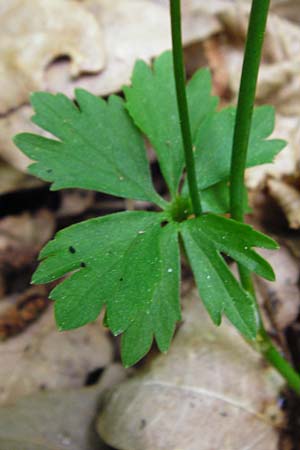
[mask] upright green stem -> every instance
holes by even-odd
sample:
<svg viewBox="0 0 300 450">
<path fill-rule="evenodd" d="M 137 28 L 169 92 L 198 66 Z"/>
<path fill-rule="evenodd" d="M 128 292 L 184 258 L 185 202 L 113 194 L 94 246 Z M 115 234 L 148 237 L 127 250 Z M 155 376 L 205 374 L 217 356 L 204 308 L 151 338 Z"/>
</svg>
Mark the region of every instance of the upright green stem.
<svg viewBox="0 0 300 450">
<path fill-rule="evenodd" d="M 258 74 L 267 19 L 270 4 L 270 0 L 253 0 L 250 16 L 241 80 L 238 101 L 237 112 L 234 135 L 231 165 L 230 192 L 231 214 L 233 219 L 244 222 L 244 194 L 245 190 L 244 177 L 254 104 Z M 259 318 L 259 329 L 256 341 L 255 346 L 286 380 L 290 387 L 300 394 L 300 376 L 283 357 L 274 346 L 265 329 L 257 307 Z M 250 272 L 244 267 L 239 264 L 239 270 L 241 282 L 244 288 L 251 293 L 256 301 L 255 290 Z"/>
<path fill-rule="evenodd" d="M 244 193 L 245 189 L 244 182 L 244 174 L 247 158 L 247 153 L 251 126 L 255 96 L 259 67 L 261 58 L 264 35 L 270 2 L 270 0 L 253 0 L 247 37 L 238 101 L 236 121 L 233 144 L 231 167 L 231 215 L 235 220 L 243 221 L 244 213 Z"/>
<path fill-rule="evenodd" d="M 178 108 L 180 121 L 181 131 L 184 149 L 187 174 L 189 189 L 193 210 L 196 216 L 199 216 L 202 212 L 199 192 L 197 187 L 197 183 L 195 165 L 189 116 L 185 82 L 185 72 L 183 58 L 181 22 L 181 4 L 180 0 L 170 0 L 171 21 L 172 33 L 173 52 L 174 72 L 176 88 Z"/>
</svg>

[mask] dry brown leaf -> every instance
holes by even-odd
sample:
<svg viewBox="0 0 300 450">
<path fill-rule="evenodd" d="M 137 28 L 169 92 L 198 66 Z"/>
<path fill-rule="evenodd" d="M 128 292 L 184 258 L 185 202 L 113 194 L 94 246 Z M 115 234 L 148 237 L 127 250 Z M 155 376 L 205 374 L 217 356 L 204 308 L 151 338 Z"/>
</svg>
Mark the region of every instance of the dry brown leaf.
<svg viewBox="0 0 300 450">
<path fill-rule="evenodd" d="M 290 20 L 295 22 L 300 23 L 300 13 L 298 0 L 273 0 L 272 3 L 272 10 L 277 14 Z"/>
<path fill-rule="evenodd" d="M 11 0 L 7 2 L 2 2 L 0 8 L 1 37 L 0 42 L 0 70 L 1 76 L 0 113 L 4 113 L 28 101 L 28 95 L 30 91 L 44 89 L 43 72 L 49 63 L 60 56 L 69 56 L 71 60 L 71 76 L 77 76 L 83 72 L 97 72 L 104 67 L 104 57 L 103 38 L 99 25 L 88 11 L 75 1 L 67 0 Z"/>
<path fill-rule="evenodd" d="M 66 76 L 65 66 L 67 62 L 63 62 L 51 66 L 47 72 L 47 86 L 50 90 L 61 91 L 72 97 L 74 88 L 79 86 L 87 89 L 97 95 L 105 95 L 121 90 L 122 86 L 129 83 L 134 64 L 137 59 L 149 61 L 163 51 L 171 47 L 169 9 L 168 2 L 161 3 L 153 0 L 94 0 L 84 0 L 83 4 L 94 16 L 103 30 L 106 46 L 109 50 L 105 69 L 98 76 L 83 76 L 76 80 L 70 81 Z M 185 44 L 203 40 L 220 31 L 220 24 L 213 16 L 199 12 L 191 2 L 185 2 L 183 10 L 183 18 L 184 40 Z"/>
<path fill-rule="evenodd" d="M 0 195 L 9 193 L 24 189 L 33 188 L 41 185 L 41 181 L 36 178 L 21 172 L 16 169 L 10 165 L 0 160 Z"/>
<path fill-rule="evenodd" d="M 257 278 L 258 287 L 263 297 L 264 305 L 268 311 L 273 323 L 277 330 L 283 330 L 297 319 L 300 308 L 300 293 L 298 285 L 299 281 L 299 262 L 284 245 L 276 253 L 268 250 L 260 250 L 260 254 L 270 263 L 273 268 L 276 275 L 276 279 L 273 283 L 261 278 Z"/>
<path fill-rule="evenodd" d="M 108 449 L 98 438 L 94 428 L 94 418 L 97 411 L 99 400 L 107 389 L 125 378 L 125 371 L 120 365 L 111 365 L 103 374 L 99 383 L 94 386 L 80 389 L 57 391 L 46 393 L 40 393 L 20 399 L 14 404 L 0 409 L 0 444 L 1 450 L 103 450 Z"/>
<path fill-rule="evenodd" d="M 281 180 L 269 179 L 267 183 L 270 195 L 275 199 L 283 211 L 289 223 L 290 228 L 295 229 L 300 229 L 300 191 L 294 187 L 285 182 Z"/>
<path fill-rule="evenodd" d="M 82 387 L 88 373 L 108 365 L 112 358 L 112 346 L 106 331 L 99 321 L 95 322 L 77 330 L 65 332 L 58 332 L 54 319 L 53 307 L 50 307 L 39 320 L 19 336 L 10 339 L 0 344 L 0 404 L 10 403 L 19 397 L 44 389 L 54 389 Z"/>
<path fill-rule="evenodd" d="M 0 341 L 4 341 L 4 340 L 21 333 L 32 323 L 37 320 L 48 306 L 50 302 L 48 296 L 51 289 L 49 285 L 41 285 L 28 288 L 22 294 L 18 296 L 12 304 L 5 299 L 1 299 L 1 307 L 3 303 L 8 303 L 7 307 L 0 310 Z"/>
<path fill-rule="evenodd" d="M 286 183 L 286 177 L 293 178 L 299 185 L 300 149 L 300 60 L 300 27 L 295 14 L 295 20 L 292 22 L 285 17 L 292 17 L 286 13 L 300 6 L 295 2 L 279 0 L 272 2 L 273 13 L 269 15 L 264 50 L 264 56 L 260 71 L 257 89 L 257 103 L 266 103 L 274 105 L 277 113 L 276 124 L 273 137 L 286 139 L 288 145 L 275 159 L 274 164 L 268 164 L 248 169 L 246 175 L 246 181 L 247 187 L 253 190 L 259 190 L 268 187 L 271 194 L 284 211 L 291 228 L 300 228 L 299 199 L 299 194 L 298 190 Z M 226 32 L 222 46 L 225 62 L 225 66 L 228 70 L 230 88 L 236 98 L 238 92 L 243 55 L 244 40 L 246 36 L 249 7 L 249 1 L 240 1 L 224 10 L 218 15 Z"/>
<path fill-rule="evenodd" d="M 64 217 L 64 218 L 81 214 L 87 210 L 95 205 L 95 192 L 86 190 L 76 189 L 67 190 L 62 191 L 61 198 L 61 204 L 56 214 L 57 218 Z"/>
<path fill-rule="evenodd" d="M 32 214 L 26 212 L 17 216 L 8 216 L 0 221 L 0 268 L 4 273 L 12 268 L 19 269 L 33 261 L 42 247 L 53 235 L 55 228 L 55 219 L 52 213 L 45 209 Z"/>
<path fill-rule="evenodd" d="M 297 82 L 300 71 L 299 55 L 300 47 L 300 31 L 299 26 L 294 24 L 287 20 L 274 14 L 269 14 L 264 50 L 264 58 L 260 68 L 257 90 L 257 100 L 262 103 L 271 103 L 275 105 L 278 112 L 286 114 L 288 108 L 291 113 L 291 94 L 289 90 L 289 96 L 285 91 L 288 85 L 290 90 L 292 82 L 294 94 L 298 99 L 299 95 L 293 81 Z M 243 59 L 244 41 L 246 37 L 249 12 L 249 7 L 242 2 L 238 2 L 237 4 L 223 11 L 219 14 L 219 18 L 222 23 L 225 34 L 225 38 L 223 41 L 222 50 L 225 60 L 225 65 L 229 74 L 230 87 L 234 95 L 238 93 L 242 63 Z M 299 101 L 297 109 L 292 112 L 299 111 Z"/>
<path fill-rule="evenodd" d="M 3 159 L 17 169 L 25 172 L 30 161 L 28 157 L 26 156 L 14 145 L 12 140 L 13 136 L 20 132 L 38 132 L 39 134 L 43 134 L 40 129 L 31 122 L 30 119 L 33 114 L 32 108 L 26 105 L 0 118 L 0 154 L 2 159 Z"/>
<path fill-rule="evenodd" d="M 49 26 L 53 23 L 52 16 L 57 5 L 61 8 L 68 8 L 68 27 L 79 26 L 79 31 L 84 25 L 84 31 L 89 29 L 92 34 L 95 24 L 89 28 L 89 21 L 84 19 L 87 14 L 103 31 L 103 39 L 107 58 L 104 70 L 96 75 L 83 75 L 75 79 L 69 79 L 69 61 L 57 61 L 45 70 L 43 74 L 43 80 L 29 86 L 25 82 L 26 78 L 22 76 L 22 102 L 16 103 L 16 98 L 20 95 L 15 84 L 13 93 L 7 87 L 2 94 L 7 96 L 6 102 L 2 98 L 2 105 L 9 103 L 15 107 L 27 99 L 29 90 L 42 89 L 58 92 L 63 92 L 72 98 L 75 87 L 85 88 L 96 95 L 106 95 L 120 90 L 124 84 L 129 83 L 130 78 L 134 64 L 137 59 L 149 60 L 171 46 L 168 2 L 160 2 L 153 0 L 84 0 L 73 9 L 73 1 L 50 0 L 25 0 L 14 0 L 19 15 L 25 12 L 29 14 L 31 9 L 37 1 L 46 6 L 42 9 L 44 22 L 50 21 Z M 25 170 L 28 165 L 29 161 L 11 142 L 12 136 L 21 131 L 36 131 L 36 127 L 29 122 L 32 111 L 30 107 L 25 106 L 0 119 L 0 153 L 3 158 L 19 170 Z M 184 8 L 183 24 L 184 28 L 184 40 L 186 44 L 204 39 L 220 30 L 220 25 L 217 19 L 210 15 L 197 10 L 194 5 L 187 2 Z M 101 54 L 100 48 L 96 49 L 93 47 L 102 43 L 101 37 L 95 37 L 89 49 L 88 54 Z M 36 65 L 41 68 L 39 75 L 44 67 L 42 63 L 45 56 L 40 48 L 41 54 L 30 55 Z M 67 53 L 63 46 L 62 36 L 58 35 L 54 42 L 50 39 L 48 45 L 56 45 L 61 41 L 58 47 L 61 55 Z M 7 30 L 16 29 L 16 25 L 9 22 L 5 25 Z M 12 73 L 9 80 L 5 75 L 5 83 L 12 83 L 14 78 Z M 73 26 L 72 22 L 71 11 L 76 15 Z M 29 74 L 35 73 L 33 65 Z M 65 20 L 62 10 L 61 21 Z M 80 39 L 80 31 L 75 35 Z M 18 38 L 18 42 L 23 43 L 23 39 Z M 50 4 L 48 16 L 47 4 Z M 28 2 L 33 5 L 28 9 Z M 79 14 L 79 7 L 83 14 Z M 16 76 L 20 76 L 19 69 Z"/>
<path fill-rule="evenodd" d="M 274 425 L 280 422 L 281 413 L 276 405 L 276 397 L 282 386 L 282 380 L 273 369 L 266 367 L 260 356 L 247 346 L 234 329 L 225 322 L 219 329 L 212 324 L 194 292 L 187 300 L 184 316 L 184 323 L 178 333 L 168 354 L 160 356 L 145 371 L 113 389 L 107 397 L 98 420 L 98 430 L 102 438 L 110 445 L 120 450 L 251 450 L 276 450 L 278 438 Z"/>
</svg>

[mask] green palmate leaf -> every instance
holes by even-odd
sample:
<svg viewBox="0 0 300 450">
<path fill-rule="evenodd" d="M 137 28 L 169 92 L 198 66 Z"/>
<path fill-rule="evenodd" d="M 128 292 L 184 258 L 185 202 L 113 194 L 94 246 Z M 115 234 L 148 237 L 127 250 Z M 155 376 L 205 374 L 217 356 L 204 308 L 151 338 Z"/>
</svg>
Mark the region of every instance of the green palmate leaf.
<svg viewBox="0 0 300 450">
<path fill-rule="evenodd" d="M 272 239 L 255 231 L 247 225 L 241 224 L 232 220 L 210 214 L 182 223 L 181 230 L 185 248 L 192 267 L 201 297 L 212 319 L 216 324 L 220 324 L 222 312 L 246 338 L 254 338 L 256 334 L 256 315 L 254 301 L 250 295 L 244 291 L 231 272 L 220 253 L 222 252 L 227 254 L 249 269 L 268 279 L 274 279 L 274 274 L 269 264 L 254 251 L 250 248 L 254 246 L 276 249 L 277 245 Z"/>
<path fill-rule="evenodd" d="M 43 283 L 51 281 L 71 272 L 71 276 L 64 281 L 52 291 L 51 298 L 55 300 L 55 313 L 58 326 L 63 330 L 75 328 L 95 320 L 98 316 L 103 306 L 106 305 L 106 323 L 115 335 L 126 331 L 123 341 L 123 360 L 126 365 L 132 364 L 142 357 L 149 348 L 154 334 L 160 348 L 164 350 L 168 348 L 174 330 L 175 322 L 180 319 L 179 300 L 179 261 L 176 225 L 160 226 L 165 217 L 162 213 L 139 212 L 124 212 L 86 221 L 70 227 L 58 233 L 55 239 L 44 248 L 40 256 L 42 261 L 33 278 L 34 283 Z"/>
<path fill-rule="evenodd" d="M 15 143 L 24 153 L 36 162 L 29 167 L 31 173 L 47 181 L 53 182 L 52 189 L 56 189 L 76 187 L 95 190 L 119 196 L 155 202 L 163 205 L 163 201 L 155 192 L 152 183 L 143 140 L 124 107 L 123 99 L 112 95 L 107 102 L 79 88 L 76 92 L 76 100 L 78 107 L 63 94 L 35 93 L 32 97 L 32 105 L 35 111 L 33 122 L 59 139 L 59 140 L 50 139 L 37 135 L 25 133 L 16 136 Z"/>
<path fill-rule="evenodd" d="M 132 79 L 132 87 L 124 88 L 126 99 L 126 106 L 135 123 L 147 136 L 155 149 L 163 175 L 173 196 L 175 197 L 184 165 L 184 157 L 176 97 L 172 58 L 172 52 L 166 52 L 154 61 L 153 71 L 146 63 L 140 61 L 136 63 Z M 211 79 L 209 71 L 205 69 L 197 72 L 187 86 L 187 92 L 193 136 L 206 116 L 215 110 L 218 98 L 211 96 Z"/>
<path fill-rule="evenodd" d="M 236 109 L 235 107 L 230 107 L 210 115 L 201 124 L 198 130 L 195 142 L 196 150 L 195 155 L 198 184 L 200 191 L 229 178 Z M 285 141 L 276 139 L 267 140 L 274 128 L 274 109 L 270 106 L 263 106 L 255 109 L 254 111 L 248 152 L 247 167 L 251 167 L 257 165 L 272 162 L 277 153 L 286 145 Z"/>
</svg>

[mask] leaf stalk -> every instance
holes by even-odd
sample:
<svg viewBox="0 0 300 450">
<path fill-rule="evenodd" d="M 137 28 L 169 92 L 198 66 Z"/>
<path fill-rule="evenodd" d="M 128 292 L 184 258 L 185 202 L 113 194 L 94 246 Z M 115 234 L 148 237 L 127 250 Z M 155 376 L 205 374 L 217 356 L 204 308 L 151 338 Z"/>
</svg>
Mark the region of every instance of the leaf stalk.
<svg viewBox="0 0 300 450">
<path fill-rule="evenodd" d="M 239 221 L 243 221 L 244 217 L 244 195 L 245 191 L 244 178 L 249 140 L 252 120 L 257 82 L 266 25 L 270 2 L 270 0 L 253 0 L 252 5 L 246 43 L 242 73 L 239 92 L 236 119 L 233 142 L 233 146 L 231 164 L 231 188 L 230 197 L 232 218 Z"/>
<path fill-rule="evenodd" d="M 231 166 L 230 189 L 230 196 L 231 214 L 232 218 L 240 222 L 244 222 L 244 197 L 245 189 L 244 178 L 253 112 L 255 99 L 256 88 L 264 38 L 269 8 L 270 4 L 270 0 L 253 0 L 251 10 L 245 50 L 241 80 L 238 99 L 237 111 L 234 134 Z M 274 346 L 264 327 L 257 302 L 251 273 L 243 266 L 239 264 L 239 269 L 240 279 L 243 286 L 256 300 L 259 324 L 259 329 L 255 344 L 253 345 L 284 378 L 288 384 L 296 393 L 300 394 L 300 376 Z"/>
<path fill-rule="evenodd" d="M 178 109 L 179 114 L 181 131 L 184 150 L 188 184 L 194 215 L 199 216 L 202 212 L 199 191 L 198 191 L 194 156 L 191 130 L 186 91 L 185 72 L 183 57 L 181 21 L 181 0 L 170 0 L 171 25 L 172 33 L 173 55 L 174 73 L 176 89 Z"/>
</svg>

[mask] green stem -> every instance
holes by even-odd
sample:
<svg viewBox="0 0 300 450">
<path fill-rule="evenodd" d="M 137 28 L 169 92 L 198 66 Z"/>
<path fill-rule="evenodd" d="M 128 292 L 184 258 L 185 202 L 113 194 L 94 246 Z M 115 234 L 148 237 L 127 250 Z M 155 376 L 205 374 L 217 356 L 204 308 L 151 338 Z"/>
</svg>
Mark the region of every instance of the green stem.
<svg viewBox="0 0 300 450">
<path fill-rule="evenodd" d="M 170 0 L 171 21 L 172 35 L 174 72 L 178 107 L 183 145 L 184 149 L 186 166 L 189 189 L 194 215 L 199 216 L 202 212 L 199 192 L 197 186 L 197 182 L 193 149 L 187 99 L 185 81 L 185 72 L 183 58 L 181 23 L 181 4 L 180 0 Z"/>
<path fill-rule="evenodd" d="M 254 104 L 258 74 L 261 58 L 263 42 L 269 8 L 270 4 L 270 0 L 253 0 L 251 10 L 240 86 L 234 135 L 231 165 L 230 192 L 231 214 L 233 219 L 244 222 L 244 194 L 245 190 L 244 177 Z M 285 379 L 290 387 L 300 394 L 300 376 L 282 356 L 274 346 L 265 329 L 257 305 L 257 309 L 259 317 L 259 329 L 256 341 L 254 345 Z M 254 286 L 250 272 L 243 266 L 239 264 L 239 271 L 241 283 L 246 290 L 251 293 L 257 303 Z"/>
<path fill-rule="evenodd" d="M 247 37 L 245 51 L 239 94 L 238 100 L 236 120 L 233 143 L 231 166 L 231 215 L 235 220 L 243 221 L 244 213 L 244 194 L 245 190 L 244 181 L 244 174 L 247 158 L 247 153 L 250 134 L 253 111 L 259 67 L 261 58 L 264 35 L 270 2 L 270 0 L 253 0 Z"/>
<path fill-rule="evenodd" d="M 256 342 L 258 345 L 258 350 L 263 354 L 266 359 L 283 377 L 287 382 L 290 388 L 291 388 L 298 394 L 300 394 L 300 378 L 299 374 L 295 371 L 289 363 L 279 352 L 275 347 L 263 327 L 262 327 L 257 337 Z"/>
</svg>

